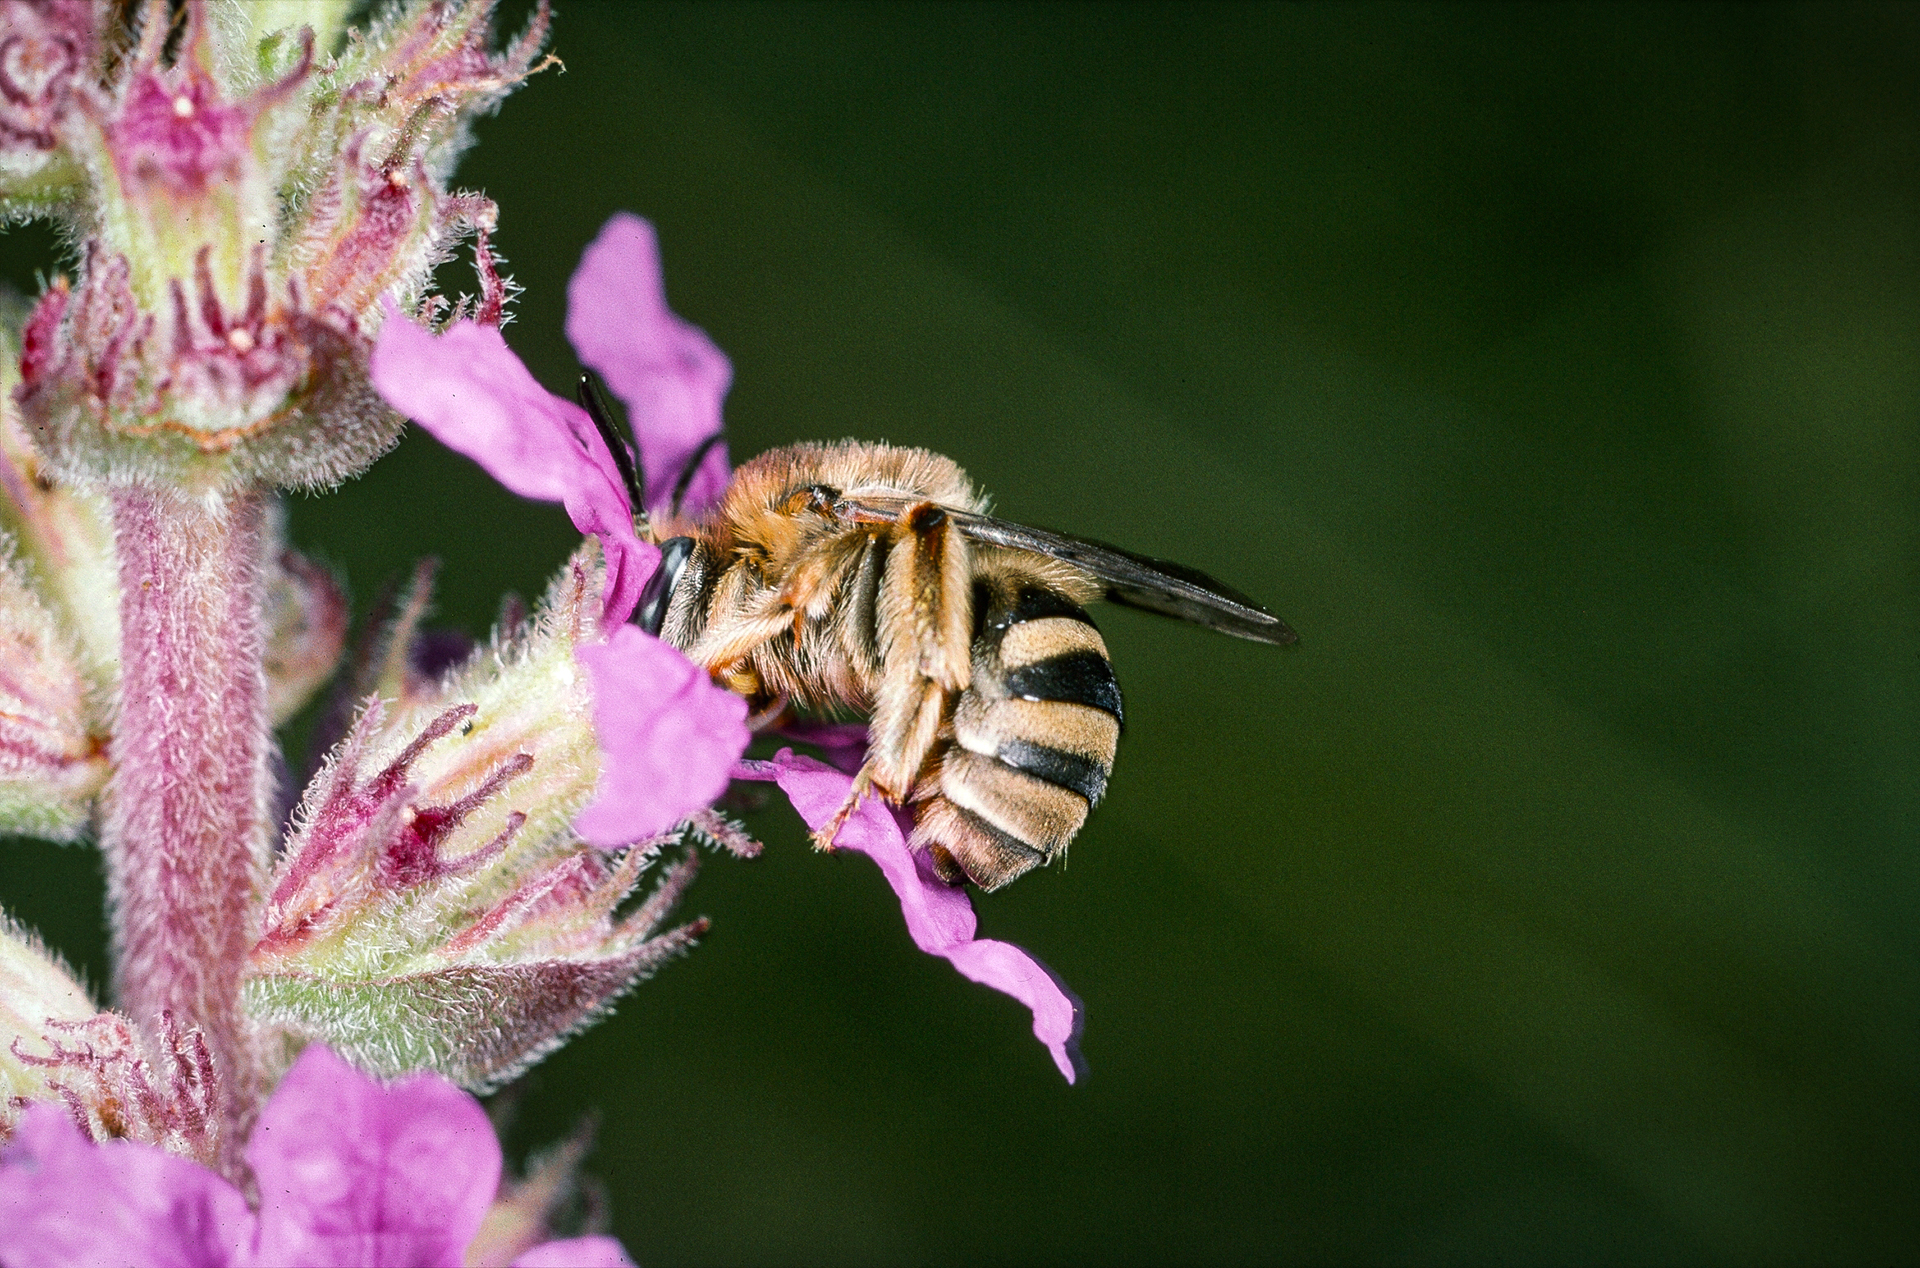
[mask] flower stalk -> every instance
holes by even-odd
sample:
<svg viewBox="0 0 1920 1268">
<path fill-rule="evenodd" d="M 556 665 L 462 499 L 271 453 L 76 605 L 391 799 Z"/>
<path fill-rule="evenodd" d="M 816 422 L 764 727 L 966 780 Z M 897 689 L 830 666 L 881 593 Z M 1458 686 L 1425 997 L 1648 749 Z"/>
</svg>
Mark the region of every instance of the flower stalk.
<svg viewBox="0 0 1920 1268">
<path fill-rule="evenodd" d="M 108 784 L 101 833 L 116 940 L 117 996 L 126 1013 L 157 1032 L 165 1020 L 202 1031 L 222 1078 L 216 1116 L 224 1140 L 241 1141 L 262 1090 L 240 1001 L 240 984 L 270 844 L 269 730 L 262 613 L 265 497 L 257 492 L 209 502 L 133 485 L 111 495 L 121 582 L 122 679 L 114 738 L 114 772 Z"/>
</svg>

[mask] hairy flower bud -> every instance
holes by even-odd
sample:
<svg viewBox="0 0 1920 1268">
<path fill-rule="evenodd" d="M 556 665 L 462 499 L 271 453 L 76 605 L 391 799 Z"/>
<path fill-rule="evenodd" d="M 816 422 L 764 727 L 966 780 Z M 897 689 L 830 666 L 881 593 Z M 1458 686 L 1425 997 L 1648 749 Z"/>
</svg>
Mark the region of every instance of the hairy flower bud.
<svg viewBox="0 0 1920 1268">
<path fill-rule="evenodd" d="M 90 704 L 89 686 L 68 639 L 29 585 L 13 555 L 13 542 L 0 530 L 0 831 L 68 841 L 84 833 L 90 822 L 91 806 L 109 774 L 100 712 Z"/>
<path fill-rule="evenodd" d="M 327 571 L 291 549 L 282 549 L 268 571 L 265 598 L 267 641 L 264 666 L 267 681 L 269 718 L 277 726 L 287 721 L 333 676 L 344 648 L 349 616 L 347 598 Z"/>
<path fill-rule="evenodd" d="M 214 1075 L 204 1042 L 168 1022 L 158 1038 L 140 1035 L 123 1015 L 99 1011 L 72 974 L 31 936 L 0 915 L 0 1099 L 0 1138 L 12 1132 L 24 1108 L 37 1101 L 61 1105 L 76 1125 L 93 1140 L 132 1139 L 204 1161 L 214 1156 L 218 1125 L 210 1113 Z"/>
<path fill-rule="evenodd" d="M 116 683 L 119 640 L 118 589 L 110 513 L 103 497 L 55 479 L 40 451 L 32 443 L 14 403 L 20 355 L 19 322 L 24 319 L 24 308 L 10 295 L 0 307 L 0 529 L 13 534 L 22 567 L 55 619 L 71 634 L 76 654 L 94 687 L 105 693 Z"/>
<path fill-rule="evenodd" d="M 66 146 L 68 123 L 77 98 L 96 91 L 102 53 L 101 26 L 106 7 L 83 0 L 0 0 L 0 217 L 56 213 L 82 183 L 82 169 Z"/>
<path fill-rule="evenodd" d="M 55 1042 L 49 1030 L 84 1024 L 99 1011 L 70 972 L 31 935 L 0 915 L 0 1099 L 0 1133 L 9 1130 L 23 1101 L 54 1100 L 59 1096 L 49 1085 L 48 1067 L 39 1060 L 51 1056 Z"/>
<path fill-rule="evenodd" d="M 20 400 L 59 474 L 79 482 L 167 482 L 208 493 L 238 484 L 327 485 L 357 472 L 392 443 L 401 424 L 367 383 L 365 363 L 388 296 L 421 308 L 434 269 L 464 234 L 476 232 L 482 291 L 471 312 L 498 321 L 507 293 L 484 240 L 495 214 L 487 200 L 446 189 L 471 116 L 491 106 L 529 73 L 546 23 L 543 8 L 526 36 L 500 55 L 489 52 L 491 0 L 396 5 L 370 30 L 341 43 L 340 7 L 188 1 L 178 41 L 169 42 L 169 6 L 152 0 L 139 10 L 139 41 L 116 63 L 111 81 L 74 94 L 52 135 L 85 171 L 70 218 L 88 227 L 78 279 L 48 289 L 28 326 Z"/>
<path fill-rule="evenodd" d="M 374 697 L 309 790 L 270 884 L 261 934 L 250 958 L 244 995 L 254 1019 L 333 1046 L 366 1069 L 389 1075 L 430 1068 L 474 1089 L 502 1082 L 601 1012 L 619 993 L 695 940 L 703 923 L 653 935 L 695 869 L 690 856 L 671 867 L 651 897 L 629 915 L 615 914 L 670 837 L 610 851 L 585 843 L 571 825 L 600 784 L 602 756 L 595 729 L 592 675 L 574 658 L 579 643 L 600 639 L 600 568 L 590 545 L 567 567 L 534 625 L 483 651 L 428 692 L 416 689 L 390 705 Z M 696 830 L 726 843 L 717 825 Z"/>
</svg>

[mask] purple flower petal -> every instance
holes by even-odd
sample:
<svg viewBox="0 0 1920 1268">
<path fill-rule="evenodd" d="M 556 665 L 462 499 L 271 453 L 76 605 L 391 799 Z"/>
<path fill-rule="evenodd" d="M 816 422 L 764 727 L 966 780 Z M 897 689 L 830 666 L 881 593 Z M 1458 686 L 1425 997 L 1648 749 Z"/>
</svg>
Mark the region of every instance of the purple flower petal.
<svg viewBox="0 0 1920 1268">
<path fill-rule="evenodd" d="M 499 1187 L 502 1157 L 490 1123 L 477 1101 L 438 1075 L 419 1075 L 388 1085 L 361 1074 L 324 1047 L 308 1047 L 264 1107 L 245 1151 L 259 1186 L 261 1209 L 256 1217 L 239 1191 L 209 1169 L 150 1145 L 120 1139 L 94 1145 L 56 1105 L 27 1106 L 0 1160 L 0 1260 L 10 1268 L 67 1268 L 71 1265 L 137 1264 L 165 1268 L 458 1268 Z M 535 1246 L 514 1262 L 522 1268 L 632 1268 L 618 1242 L 600 1236 Z"/>
<path fill-rule="evenodd" d="M 0 1162 L 0 1261 L 12 1268 L 65 1268 L 78 1264 L 140 1264 L 166 1268 L 211 1268 L 248 1262 L 255 1221 L 239 1191 L 204 1167 L 151 1146 L 128 1141 L 91 1142 L 61 1108 L 40 1103 L 27 1108 Z"/>
<path fill-rule="evenodd" d="M 634 1268 L 634 1264 L 617 1240 L 602 1235 L 549 1242 L 526 1251 L 512 1261 L 512 1268 Z"/>
<path fill-rule="evenodd" d="M 925 855 L 911 852 L 894 812 L 877 798 L 868 798 L 837 834 L 836 847 L 864 853 L 878 864 L 900 902 L 909 933 L 920 950 L 947 958 L 964 976 L 1013 996 L 1032 1010 L 1034 1035 L 1046 1046 L 1069 1084 L 1076 1080 L 1079 1009 L 1076 1002 L 1045 968 L 1017 945 L 974 937 L 978 922 L 966 893 L 939 881 Z M 735 768 L 735 778 L 775 781 L 811 828 L 817 829 L 835 814 L 853 786 L 851 777 L 819 762 L 783 749 L 772 762 L 741 762 Z"/>
<path fill-rule="evenodd" d="M 594 801 L 575 819 L 574 828 L 588 842 L 611 849 L 663 832 L 713 802 L 726 787 L 732 766 L 747 746 L 746 700 L 714 685 L 707 674 L 672 647 L 629 624 L 616 629 L 606 643 L 578 646 L 574 656 L 590 671 L 594 686 L 594 723 L 602 754 L 602 770 Z"/>
<path fill-rule="evenodd" d="M 778 735 L 823 750 L 827 764 L 850 775 L 856 774 L 864 763 L 870 739 L 868 726 L 863 723 L 830 723 L 802 719 L 785 723 L 775 729 Z"/>
<path fill-rule="evenodd" d="M 406 319 L 390 305 L 371 359 L 371 378 L 387 402 L 451 448 L 475 460 L 506 488 L 526 498 L 563 503 L 577 529 L 599 537 L 607 563 L 605 620 L 617 624 L 629 618 L 659 553 L 635 534 L 631 504 L 608 449 L 584 411 L 542 389 L 496 329 L 461 320 L 437 337 Z"/>
<path fill-rule="evenodd" d="M 677 317 L 666 305 L 656 236 L 650 223 L 627 212 L 611 217 L 585 253 L 569 284 L 569 312 L 565 330 L 582 362 L 598 372 L 626 405 L 640 452 L 649 509 L 662 510 L 687 462 L 702 443 L 721 432 L 721 404 L 731 380 L 729 362 L 701 330 Z M 717 500 L 728 482 L 728 458 L 723 444 L 708 452 L 691 482 L 682 509 L 695 514 Z"/>
<path fill-rule="evenodd" d="M 318 1044 L 304 1052 L 263 1110 L 246 1149 L 261 1195 L 259 1262 L 275 1264 L 457 1268 L 498 1189 L 502 1156 L 488 1117 L 474 1099 L 438 1075 L 417 1075 L 383 1086 Z"/>
</svg>

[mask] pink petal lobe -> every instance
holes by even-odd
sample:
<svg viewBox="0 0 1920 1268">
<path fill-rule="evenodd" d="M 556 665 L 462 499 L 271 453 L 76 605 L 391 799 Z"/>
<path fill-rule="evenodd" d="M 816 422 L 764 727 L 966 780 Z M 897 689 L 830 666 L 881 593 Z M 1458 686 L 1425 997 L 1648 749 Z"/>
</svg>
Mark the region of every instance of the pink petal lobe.
<svg viewBox="0 0 1920 1268">
<path fill-rule="evenodd" d="M 371 378 L 387 402 L 450 447 L 476 461 L 501 483 L 520 496 L 557 503 L 580 477 L 572 468 L 588 465 L 587 456 L 571 438 L 561 402 L 537 383 L 497 330 L 466 321 L 455 323 L 442 335 L 433 334 L 392 311 L 379 334 L 371 360 Z"/>
<path fill-rule="evenodd" d="M 12 1268 L 60 1268 L 80 1264 L 139 1264 L 170 1268 L 218 1268 L 246 1263 L 255 1221 L 239 1191 L 208 1169 L 152 1146 L 118 1139 L 97 1145 L 84 1136 L 62 1108 L 39 1103 L 26 1109 L 0 1161 L 0 1261 Z"/>
<path fill-rule="evenodd" d="M 412 323 L 390 305 L 371 359 L 371 379 L 388 403 L 452 449 L 473 459 L 510 491 L 527 498 L 562 503 L 578 530 L 599 537 L 607 563 L 605 619 L 614 624 L 626 621 L 659 554 L 634 531 L 633 510 L 609 450 L 582 409 L 542 389 L 496 328 L 460 320 L 438 336 Z"/>
<path fill-rule="evenodd" d="M 776 734 L 823 750 L 827 764 L 850 775 L 856 774 L 864 763 L 870 740 L 869 729 L 865 723 L 839 723 L 799 720 L 787 722 L 774 728 Z"/>
<path fill-rule="evenodd" d="M 264 1108 L 246 1149 L 261 1193 L 260 1264 L 457 1268 L 498 1189 L 502 1156 L 492 1126 L 476 1100 L 440 1076 L 420 1074 L 384 1086 L 317 1043 L 304 1052 Z"/>
<path fill-rule="evenodd" d="M 529 1249 L 512 1261 L 512 1268 L 636 1268 L 619 1242 L 611 1237 L 594 1236 L 554 1241 Z"/>
<path fill-rule="evenodd" d="M 657 547 L 638 538 L 625 491 L 618 492 L 617 498 L 607 496 L 601 486 L 589 485 L 562 499 L 573 523 L 580 532 L 599 538 L 606 567 L 603 595 L 603 622 L 611 627 L 626 623 L 637 606 L 647 581 L 661 559 Z"/>
<path fill-rule="evenodd" d="M 593 676 L 595 729 L 602 753 L 602 769 L 594 801 L 575 819 L 574 828 L 585 840 L 604 848 L 615 848 L 661 833 L 712 803 L 725 789 L 733 766 L 747 745 L 746 700 L 713 684 L 707 674 L 677 650 L 631 625 L 622 625 L 604 643 L 578 646 L 574 656 Z"/>
<path fill-rule="evenodd" d="M 673 314 L 665 300 L 656 235 L 650 223 L 627 212 L 612 217 L 586 251 L 569 284 L 567 334 L 582 362 L 597 371 L 626 405 L 640 452 L 649 508 L 659 509 L 670 497 L 683 468 L 701 444 L 722 431 L 721 404 L 732 379 L 729 361 L 702 331 Z M 702 461 L 689 486 L 682 510 L 695 515 L 717 500 L 727 484 L 728 461 L 724 445 L 716 445 Z"/>
<path fill-rule="evenodd" d="M 1034 1035 L 1045 1045 L 1068 1083 L 1076 1081 L 1079 1010 L 1076 1001 L 1042 965 L 1021 948 L 998 940 L 974 938 L 978 922 L 966 893 L 937 879 L 927 858 L 910 851 L 896 813 L 877 798 L 868 798 L 846 822 L 836 840 L 836 847 L 864 853 L 878 864 L 899 901 L 910 936 L 921 950 L 947 958 L 963 976 L 1012 996 L 1032 1010 Z M 852 777 L 821 763 L 783 749 L 772 762 L 740 762 L 735 769 L 735 778 L 775 781 L 811 828 L 819 828 L 839 809 L 852 787 Z"/>
</svg>

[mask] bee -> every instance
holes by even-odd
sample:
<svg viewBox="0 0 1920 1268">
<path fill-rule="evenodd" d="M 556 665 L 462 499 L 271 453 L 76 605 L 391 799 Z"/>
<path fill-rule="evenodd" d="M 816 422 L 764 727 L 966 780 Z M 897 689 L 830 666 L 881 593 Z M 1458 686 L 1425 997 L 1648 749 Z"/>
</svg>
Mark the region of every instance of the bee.
<svg viewBox="0 0 1920 1268">
<path fill-rule="evenodd" d="M 870 715 L 868 749 L 846 804 L 814 837 L 823 849 L 870 792 L 913 811 L 910 847 L 926 850 L 942 879 L 993 890 L 1062 854 L 1105 792 L 1124 718 L 1122 698 L 1104 642 L 1085 606 L 1098 599 L 1168 615 L 1238 637 L 1281 646 L 1298 640 L 1287 624 L 1244 595 L 1194 570 L 1082 538 L 989 517 L 985 498 L 951 459 L 920 449 L 846 441 L 772 449 L 737 468 L 719 503 L 694 520 L 679 515 L 678 502 L 705 449 L 689 460 L 669 513 L 647 524 L 663 560 L 646 587 L 634 619 L 752 703 L 756 724 L 770 725 L 793 709 L 816 715 L 853 711 Z M 580 401 L 605 435 L 640 506 L 639 481 L 590 379 L 583 377 Z"/>
</svg>

